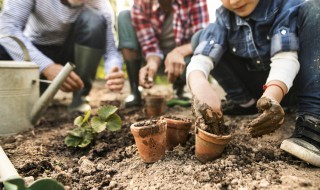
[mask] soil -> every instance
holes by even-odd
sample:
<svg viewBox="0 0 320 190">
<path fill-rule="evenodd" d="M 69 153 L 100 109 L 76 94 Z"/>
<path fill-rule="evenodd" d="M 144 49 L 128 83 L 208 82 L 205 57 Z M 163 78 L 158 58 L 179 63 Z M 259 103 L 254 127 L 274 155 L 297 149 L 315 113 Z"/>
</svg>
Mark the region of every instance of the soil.
<svg viewBox="0 0 320 190">
<path fill-rule="evenodd" d="M 122 94 L 112 93 L 105 89 L 103 81 L 96 81 L 90 94 L 91 104 L 93 108 L 93 113 L 102 105 L 110 104 L 120 107 L 118 113 L 123 121 L 122 130 L 117 132 L 101 132 L 93 144 L 85 149 L 68 147 L 63 143 L 68 131 L 73 128 L 73 120 L 80 114 L 68 114 L 67 107 L 71 100 L 71 95 L 60 92 L 56 95 L 52 104 L 45 113 L 38 124 L 32 130 L 8 137 L 0 137 L 0 144 L 21 176 L 25 177 L 29 183 L 34 180 L 48 177 L 56 179 L 64 185 L 65 189 L 80 190 L 127 189 L 137 190 L 142 189 L 164 189 L 168 190 L 177 189 L 237 189 L 241 190 L 252 189 L 309 189 L 320 190 L 320 169 L 312 166 L 286 153 L 279 148 L 282 140 L 290 136 L 294 128 L 295 115 L 293 111 L 286 113 L 284 125 L 272 134 L 257 138 L 251 138 L 245 125 L 256 116 L 247 116 L 225 117 L 226 124 L 231 127 L 233 138 L 219 159 L 203 164 L 194 157 L 194 147 L 195 139 L 193 130 L 190 131 L 188 140 L 185 147 L 180 146 L 176 147 L 171 151 L 167 151 L 164 159 L 152 164 L 146 164 L 141 161 L 132 135 L 130 131 L 130 125 L 136 122 L 151 119 L 157 119 L 147 117 L 143 108 L 139 109 L 124 109 L 122 101 L 129 93 L 128 83 Z M 191 108 L 176 107 L 167 107 L 163 115 L 169 115 L 180 116 L 194 119 Z M 157 85 L 152 89 L 143 91 L 143 94 L 149 93 L 163 95 L 168 99 L 172 96 L 171 85 Z M 219 86 L 213 83 L 213 87 L 219 90 Z"/>
</svg>

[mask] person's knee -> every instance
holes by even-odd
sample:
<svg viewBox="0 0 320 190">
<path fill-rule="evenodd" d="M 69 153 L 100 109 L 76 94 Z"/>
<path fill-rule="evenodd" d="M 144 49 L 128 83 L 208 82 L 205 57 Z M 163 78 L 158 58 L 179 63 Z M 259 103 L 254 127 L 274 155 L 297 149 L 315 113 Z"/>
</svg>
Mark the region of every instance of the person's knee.
<svg viewBox="0 0 320 190">
<path fill-rule="evenodd" d="M 130 10 L 123 10 L 125 11 L 121 11 L 118 16 L 118 29 L 119 43 L 118 48 L 121 49 L 129 49 L 135 51 L 140 51 L 140 47 L 137 36 L 132 24 L 131 14 Z"/>
<path fill-rule="evenodd" d="M 121 23 L 125 23 L 129 22 L 130 24 L 131 20 L 131 14 L 130 10 L 124 10 L 120 12 L 118 16 L 118 22 L 121 26 Z"/>
<path fill-rule="evenodd" d="M 112 27 L 106 25 L 106 20 L 103 14 L 98 11 L 91 8 L 86 8 L 88 9 L 84 9 L 82 13 L 79 16 L 79 17 L 76 22 L 77 28 L 81 29 L 81 28 L 85 30 L 88 33 L 86 34 L 90 34 L 93 36 L 100 35 L 98 34 L 105 35 L 105 31 L 107 27 Z M 109 15 L 110 17 L 113 15 Z"/>
</svg>

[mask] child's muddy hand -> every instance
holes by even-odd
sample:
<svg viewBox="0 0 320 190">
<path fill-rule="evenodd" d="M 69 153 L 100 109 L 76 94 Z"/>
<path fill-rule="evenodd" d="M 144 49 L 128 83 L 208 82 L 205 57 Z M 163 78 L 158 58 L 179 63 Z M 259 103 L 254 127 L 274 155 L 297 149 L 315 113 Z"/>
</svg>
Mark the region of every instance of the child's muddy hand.
<svg viewBox="0 0 320 190">
<path fill-rule="evenodd" d="M 206 126 L 210 128 L 209 130 L 218 135 L 220 134 L 220 128 L 224 125 L 224 121 L 223 117 L 222 112 L 216 112 L 209 106 L 205 103 L 200 103 L 194 96 L 193 98 L 193 104 L 192 108 L 193 112 L 196 116 L 197 117 L 203 118 L 204 122 L 205 122 Z M 204 129 L 202 130 L 206 130 L 208 129 Z"/>
<path fill-rule="evenodd" d="M 285 114 L 280 104 L 275 100 L 265 97 L 263 97 L 258 100 L 257 105 L 258 111 L 263 113 L 249 123 L 249 131 L 252 136 L 253 137 L 257 137 L 261 136 L 265 134 L 269 134 L 277 129 L 283 124 L 284 120 L 284 116 Z"/>
</svg>

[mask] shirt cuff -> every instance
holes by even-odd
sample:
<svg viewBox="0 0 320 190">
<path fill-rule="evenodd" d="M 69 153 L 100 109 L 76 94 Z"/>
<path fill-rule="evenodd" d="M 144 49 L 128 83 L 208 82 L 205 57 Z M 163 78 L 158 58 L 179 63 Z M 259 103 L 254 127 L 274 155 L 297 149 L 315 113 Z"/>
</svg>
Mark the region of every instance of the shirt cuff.
<svg viewBox="0 0 320 190">
<path fill-rule="evenodd" d="M 106 76 L 109 72 L 110 74 L 111 69 L 115 67 L 119 67 L 117 68 L 122 69 L 122 60 L 119 58 L 114 58 L 110 59 L 107 59 L 104 63 L 104 71 Z"/>
<path fill-rule="evenodd" d="M 160 57 L 161 61 L 162 60 L 164 59 L 164 55 L 161 53 L 149 52 L 151 53 L 147 53 L 146 55 L 146 59 L 150 56 L 156 56 Z"/>
<path fill-rule="evenodd" d="M 203 72 L 207 79 L 209 75 L 211 70 L 215 67 L 214 66 L 213 62 L 211 58 L 207 56 L 199 54 L 200 55 L 196 55 L 192 56 L 191 60 L 187 67 L 186 74 L 186 80 L 187 82 L 189 78 L 189 74 L 193 71 L 197 70 Z"/>
<path fill-rule="evenodd" d="M 269 75 L 267 79 L 266 84 L 271 81 L 276 80 L 282 81 L 287 86 L 288 92 L 291 87 L 292 87 L 294 79 L 298 73 L 300 68 L 300 65 L 298 59 L 298 55 L 296 51 L 292 51 L 294 52 L 281 52 L 274 55 L 271 59 L 272 62 L 270 66 L 271 66 L 271 71 L 270 69 Z"/>
</svg>

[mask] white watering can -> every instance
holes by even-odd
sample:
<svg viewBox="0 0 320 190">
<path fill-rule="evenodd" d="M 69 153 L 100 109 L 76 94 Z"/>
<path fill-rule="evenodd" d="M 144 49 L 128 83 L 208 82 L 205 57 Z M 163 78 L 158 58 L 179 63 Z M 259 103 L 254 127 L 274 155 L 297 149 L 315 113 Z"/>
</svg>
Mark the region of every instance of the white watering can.
<svg viewBox="0 0 320 190">
<path fill-rule="evenodd" d="M 23 51 L 25 61 L 0 61 L 0 128 L 0 136 L 7 136 L 33 128 L 33 126 L 38 120 L 54 97 L 63 82 L 74 68 L 74 64 L 67 63 L 43 94 L 39 98 L 39 69 L 37 65 L 31 62 L 29 54 L 25 46 L 18 38 L 11 36 L 6 36 L 16 41 L 22 49 Z"/>
</svg>

